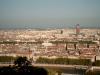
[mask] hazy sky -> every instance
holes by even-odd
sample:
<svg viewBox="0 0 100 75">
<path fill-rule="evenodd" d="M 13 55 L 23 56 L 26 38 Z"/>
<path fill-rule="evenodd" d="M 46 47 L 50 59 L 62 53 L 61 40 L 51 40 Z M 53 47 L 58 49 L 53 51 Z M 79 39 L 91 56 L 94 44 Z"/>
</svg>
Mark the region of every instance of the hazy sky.
<svg viewBox="0 0 100 75">
<path fill-rule="evenodd" d="M 46 27 L 44 26 L 51 27 L 47 25 L 50 25 L 55 27 L 57 26 L 59 27 L 61 25 L 65 27 L 69 26 L 70 25 L 74 25 L 78 23 L 83 26 L 88 26 L 93 27 L 95 25 L 100 27 L 100 0 L 0 0 L 0 26 L 1 28 L 14 27 L 35 27 L 37 26 L 42 27 Z"/>
</svg>

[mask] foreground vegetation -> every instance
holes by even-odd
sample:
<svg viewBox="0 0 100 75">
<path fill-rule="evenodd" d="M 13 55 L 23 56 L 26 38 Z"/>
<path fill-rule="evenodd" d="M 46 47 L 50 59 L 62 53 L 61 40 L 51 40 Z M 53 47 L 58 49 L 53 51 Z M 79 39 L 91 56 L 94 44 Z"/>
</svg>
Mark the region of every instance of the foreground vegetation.
<svg viewBox="0 0 100 75">
<path fill-rule="evenodd" d="M 43 68 L 35 67 L 32 66 L 30 61 L 26 59 L 28 58 L 25 57 L 19 57 L 14 61 L 14 65 L 12 66 L 9 65 L 8 67 L 3 67 L 5 66 L 0 67 L 0 75 L 23 75 L 21 74 L 26 75 L 48 75 L 48 74 L 47 70 Z"/>
<path fill-rule="evenodd" d="M 41 67 L 36 67 L 32 66 L 30 61 L 25 57 L 13 57 L 9 56 L 11 57 L 5 56 L 1 56 L 0 58 L 0 62 L 8 62 L 9 61 L 10 63 L 11 60 L 14 61 L 14 65 L 12 66 L 9 65 L 8 67 L 3 67 L 5 66 L 0 67 L 0 75 L 23 75 L 21 74 L 26 75 L 55 75 L 57 73 L 56 70 L 49 69 L 39 68 Z M 75 59 L 61 58 L 52 59 L 44 58 L 39 57 L 41 58 L 37 59 L 36 63 L 51 64 L 64 64 L 71 65 L 69 64 L 76 65 L 90 65 L 91 63 L 92 62 L 88 59 Z M 86 75 L 100 75 L 100 71 L 90 71 L 85 74 Z M 91 65 L 97 66 L 100 66 L 100 61 L 99 60 L 95 62 Z"/>
</svg>

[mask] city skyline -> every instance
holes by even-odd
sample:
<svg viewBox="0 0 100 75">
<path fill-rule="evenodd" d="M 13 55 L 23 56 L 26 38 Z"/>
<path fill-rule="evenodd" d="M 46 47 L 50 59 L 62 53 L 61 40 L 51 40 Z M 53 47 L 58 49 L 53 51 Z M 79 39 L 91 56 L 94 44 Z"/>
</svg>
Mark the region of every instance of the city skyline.
<svg viewBox="0 0 100 75">
<path fill-rule="evenodd" d="M 96 28 L 100 27 L 100 8 L 99 10 L 100 4 L 100 0 L 29 0 L 31 1 L 25 0 L 0 0 L 0 28 L 60 28 L 75 27 L 74 25 L 78 23 L 83 27 L 96 27 Z"/>
</svg>

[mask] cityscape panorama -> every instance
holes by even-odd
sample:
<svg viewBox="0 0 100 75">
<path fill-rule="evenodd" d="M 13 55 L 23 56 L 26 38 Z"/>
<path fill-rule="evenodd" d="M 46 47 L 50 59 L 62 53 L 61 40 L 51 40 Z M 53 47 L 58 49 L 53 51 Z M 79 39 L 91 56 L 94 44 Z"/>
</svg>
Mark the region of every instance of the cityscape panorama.
<svg viewBox="0 0 100 75">
<path fill-rule="evenodd" d="M 100 0 L 0 0 L 0 75 L 100 75 Z"/>
</svg>

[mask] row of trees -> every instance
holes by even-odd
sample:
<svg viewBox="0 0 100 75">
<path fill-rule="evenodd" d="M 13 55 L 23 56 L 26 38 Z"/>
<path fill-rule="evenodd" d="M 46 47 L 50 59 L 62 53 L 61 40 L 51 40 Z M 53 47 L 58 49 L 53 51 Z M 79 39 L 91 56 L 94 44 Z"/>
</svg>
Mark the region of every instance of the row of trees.
<svg viewBox="0 0 100 75">
<path fill-rule="evenodd" d="M 86 74 L 84 75 L 100 75 L 100 71 L 98 70 L 96 71 L 90 71 L 86 72 Z"/>
<path fill-rule="evenodd" d="M 69 65 L 67 64 L 78 65 L 87 65 L 100 66 L 100 60 L 97 60 L 93 63 L 92 64 L 90 59 L 83 59 L 79 58 L 81 59 L 77 59 L 63 58 L 58 58 L 52 59 L 39 57 L 36 61 L 36 63 L 50 64 L 64 64 Z M 6 56 L 0 56 L 0 63 L 8 63 L 13 62 L 18 58 L 20 57 Z M 24 61 L 26 58 L 23 60 Z"/>
<path fill-rule="evenodd" d="M 85 44 L 95 44 L 95 42 L 91 41 L 74 41 L 62 40 L 58 40 L 56 41 L 49 41 L 52 43 L 56 43 L 54 44 L 59 43 L 67 43 L 78 44 L 76 43 Z M 39 41 L 39 40 L 36 42 L 26 42 L 22 41 L 24 42 L 11 41 L 0 41 L 0 44 L 17 44 L 15 43 L 24 44 L 25 43 L 30 44 L 39 43 L 43 43 L 43 41 Z"/>
<path fill-rule="evenodd" d="M 58 40 L 56 41 L 49 41 L 52 43 L 67 43 L 78 44 L 76 43 L 85 44 L 96 44 L 96 43 L 90 40 L 89 42 L 89 40 L 87 41 L 83 40 L 85 41 L 74 41 L 62 40 Z"/>
<path fill-rule="evenodd" d="M 100 60 L 96 60 L 93 64 L 93 66 L 100 66 Z"/>
<path fill-rule="evenodd" d="M 41 57 L 37 59 L 36 62 L 37 63 L 50 64 L 62 64 L 71 65 L 69 64 L 74 65 L 90 65 L 91 64 L 91 60 L 89 59 L 76 59 L 62 58 L 57 58 L 53 59 L 43 58 Z"/>
<path fill-rule="evenodd" d="M 15 58 L 17 57 L 10 56 L 0 56 L 0 62 L 12 62 L 17 59 Z"/>
</svg>

